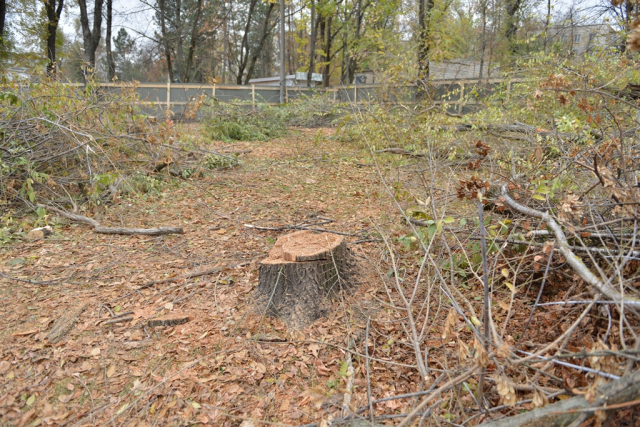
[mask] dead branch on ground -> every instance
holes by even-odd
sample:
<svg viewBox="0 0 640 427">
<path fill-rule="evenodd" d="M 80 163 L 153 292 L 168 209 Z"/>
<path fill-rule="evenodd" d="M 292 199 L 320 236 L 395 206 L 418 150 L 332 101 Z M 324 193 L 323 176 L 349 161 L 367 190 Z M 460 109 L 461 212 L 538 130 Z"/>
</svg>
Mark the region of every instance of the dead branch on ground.
<svg viewBox="0 0 640 427">
<path fill-rule="evenodd" d="M 96 232 L 102 234 L 136 235 L 149 235 L 154 236 L 172 234 L 184 234 L 184 231 L 182 227 L 163 227 L 148 229 L 109 227 L 102 226 L 95 220 L 81 215 L 69 213 L 57 208 L 48 205 L 38 204 L 37 206 L 56 213 L 69 219 L 92 225 Z"/>
<path fill-rule="evenodd" d="M 586 395 L 581 395 L 521 414 L 504 419 L 481 424 L 485 427 L 518 427 L 522 426 L 533 427 L 543 427 L 566 426 L 577 420 L 582 415 L 589 417 L 600 411 L 608 411 L 639 404 L 637 400 L 640 396 L 640 370 L 615 381 L 604 385 L 592 394 L 593 401 L 589 401 Z"/>
<path fill-rule="evenodd" d="M 579 276 L 597 292 L 618 303 L 640 309 L 640 299 L 626 296 L 622 294 L 611 286 L 609 282 L 605 282 L 596 276 L 572 250 L 562 229 L 554 219 L 547 213 L 543 212 L 521 205 L 511 198 L 508 193 L 508 184 L 502 186 L 502 195 L 505 201 L 510 207 L 519 212 L 526 215 L 543 220 L 555 235 L 556 239 L 556 245 L 569 264 Z"/>
</svg>

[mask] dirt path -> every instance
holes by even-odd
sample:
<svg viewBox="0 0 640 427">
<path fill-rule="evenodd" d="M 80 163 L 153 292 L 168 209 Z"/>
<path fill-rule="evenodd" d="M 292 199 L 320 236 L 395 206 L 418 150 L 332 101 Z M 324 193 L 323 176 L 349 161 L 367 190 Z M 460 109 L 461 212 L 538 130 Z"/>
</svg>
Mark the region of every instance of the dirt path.
<svg viewBox="0 0 640 427">
<path fill-rule="evenodd" d="M 364 327 L 362 312 L 375 297 L 373 270 L 350 300 L 335 301 L 331 316 L 302 331 L 290 332 L 279 321 L 251 312 L 252 293 L 257 281 L 256 263 L 264 257 L 280 232 L 249 229 L 244 224 L 272 227 L 295 224 L 321 216 L 335 219 L 327 228 L 353 234 L 349 241 L 365 240 L 372 230 L 368 217 L 377 220 L 384 216 L 378 180 L 372 167 L 361 167 L 363 152 L 331 139 L 330 131 L 296 131 L 282 140 L 234 145 L 232 150 L 253 150 L 241 157 L 242 166 L 200 179 L 167 183 L 159 192 L 124 200 L 99 211 L 95 218 L 105 225 L 137 227 L 183 226 L 187 234 L 154 238 L 98 235 L 85 226 L 54 217 L 49 218 L 57 233 L 45 240 L 19 243 L 0 251 L 0 271 L 9 276 L 38 283 L 0 279 L 0 418 L 3 425 L 195 425 L 237 425 L 249 418 L 300 425 L 340 411 L 346 381 L 343 348 L 351 337 L 361 341 Z M 382 397 L 416 389 L 412 370 L 401 366 L 372 363 L 374 396 Z M 45 339 L 55 320 L 84 302 L 88 305 L 67 337 L 52 346 Z M 355 360 L 355 389 L 352 406 L 366 405 L 365 365 Z M 148 319 L 189 318 L 188 322 L 174 326 L 148 327 Z M 100 321 L 124 313 L 131 321 L 106 325 Z M 368 243 L 351 245 L 360 256 L 372 247 Z M 219 267 L 216 273 L 196 278 L 188 275 Z M 144 288 L 150 281 L 183 277 Z M 397 400 L 386 403 L 388 410 L 399 408 Z"/>
</svg>

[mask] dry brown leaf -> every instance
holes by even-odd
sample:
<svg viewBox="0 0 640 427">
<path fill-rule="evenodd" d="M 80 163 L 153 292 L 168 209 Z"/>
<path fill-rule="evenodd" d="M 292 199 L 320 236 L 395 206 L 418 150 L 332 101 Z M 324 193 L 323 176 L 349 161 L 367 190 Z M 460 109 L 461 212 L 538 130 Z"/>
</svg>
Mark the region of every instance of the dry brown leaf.
<svg viewBox="0 0 640 427">
<path fill-rule="evenodd" d="M 445 321 L 443 329 L 442 337 L 443 341 L 448 342 L 455 337 L 455 332 L 454 328 L 457 320 L 457 312 L 452 308 L 449 312 Z"/>
<path fill-rule="evenodd" d="M 32 409 L 23 414 L 20 418 L 16 426 L 17 427 L 22 427 L 28 422 L 35 416 L 35 411 L 36 410 Z"/>
<path fill-rule="evenodd" d="M 55 413 L 51 404 L 47 402 L 45 402 L 43 409 L 40 415 L 40 416 L 44 418 L 49 417 Z"/>
<path fill-rule="evenodd" d="M 308 348 L 312 353 L 315 357 L 318 357 L 318 353 L 320 349 L 320 347 L 318 344 L 314 343 L 313 343 L 309 345 Z"/>
<path fill-rule="evenodd" d="M 504 405 L 514 405 L 517 401 L 517 397 L 513 383 L 506 377 L 502 375 L 496 378 L 496 385 L 498 393 L 504 398 Z"/>
<path fill-rule="evenodd" d="M 477 338 L 474 341 L 475 359 L 479 366 L 484 367 L 488 366 L 489 362 L 489 360 L 487 352 L 483 345 L 479 342 Z"/>
<path fill-rule="evenodd" d="M 62 395 L 58 396 L 58 400 L 62 403 L 68 403 L 71 399 L 73 395 L 73 393 L 66 395 Z"/>
<path fill-rule="evenodd" d="M 458 354 L 461 360 L 463 361 L 469 358 L 471 354 L 469 348 L 462 340 L 458 340 Z"/>
<path fill-rule="evenodd" d="M 289 409 L 290 405 L 290 400 L 288 399 L 284 399 L 281 404 L 279 409 L 281 413 L 286 411 Z"/>
<path fill-rule="evenodd" d="M 116 366 L 113 364 L 111 365 L 110 365 L 106 372 L 107 377 L 109 378 L 113 377 L 114 374 L 116 370 Z"/>
</svg>

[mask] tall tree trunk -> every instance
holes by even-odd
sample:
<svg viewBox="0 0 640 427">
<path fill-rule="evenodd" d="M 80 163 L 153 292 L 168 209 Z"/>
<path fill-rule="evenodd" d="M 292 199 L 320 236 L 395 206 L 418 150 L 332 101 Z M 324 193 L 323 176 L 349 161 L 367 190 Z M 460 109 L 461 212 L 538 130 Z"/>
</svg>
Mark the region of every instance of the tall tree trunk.
<svg viewBox="0 0 640 427">
<path fill-rule="evenodd" d="M 115 77 L 115 65 L 113 57 L 111 42 L 112 42 L 112 6 L 113 0 L 106 0 L 107 2 L 106 6 L 107 10 L 106 17 L 106 37 L 105 44 L 106 48 L 107 70 L 107 81 L 113 81 Z"/>
<path fill-rule="evenodd" d="M 419 25 L 418 44 L 418 80 L 422 83 L 422 87 L 428 81 L 430 72 L 429 65 L 430 43 L 430 19 L 432 10 L 434 6 L 434 0 L 419 0 L 418 27 Z"/>
<path fill-rule="evenodd" d="M 315 49 L 317 29 L 317 24 L 315 14 L 315 0 L 311 0 L 311 16 L 310 21 L 311 31 L 310 40 L 309 63 L 309 67 L 307 77 L 307 87 L 311 86 L 312 79 L 312 75 L 315 70 Z"/>
<path fill-rule="evenodd" d="M 253 74 L 257 60 L 263 50 L 266 40 L 271 31 L 273 27 L 269 26 L 269 20 L 272 12 L 275 6 L 275 3 L 270 3 L 267 12 L 266 16 L 264 20 L 261 32 L 261 36 L 259 44 L 251 56 L 245 79 L 243 84 L 248 84 Z"/>
<path fill-rule="evenodd" d="M 285 4 L 284 0 L 280 0 L 280 35 L 279 39 L 280 43 L 280 83 L 280 91 L 279 95 L 280 100 L 280 104 L 284 104 L 286 101 L 286 88 L 285 55 Z"/>
<path fill-rule="evenodd" d="M 236 78 L 236 82 L 238 85 L 242 84 L 242 80 L 244 72 L 246 68 L 249 56 L 248 36 L 250 29 L 250 25 L 252 21 L 253 15 L 257 0 L 251 0 L 248 13 L 243 36 L 241 44 L 240 53 L 240 60 L 238 66 L 238 72 Z"/>
<path fill-rule="evenodd" d="M 551 16 L 551 0 L 547 0 L 547 12 L 545 22 L 545 28 L 544 32 L 545 32 L 544 38 L 543 47 L 545 54 L 547 51 L 547 45 L 549 37 L 548 33 L 550 24 Z"/>
<path fill-rule="evenodd" d="M 293 11 L 293 4 L 289 2 L 288 9 L 288 27 L 289 31 L 287 39 L 287 48 L 288 70 L 288 74 L 295 74 L 296 71 L 295 60 L 294 36 L 295 35 L 294 22 L 292 21 Z"/>
<path fill-rule="evenodd" d="M 4 44 L 5 28 L 6 6 L 6 0 L 0 0 L 0 45 Z"/>
<path fill-rule="evenodd" d="M 364 10 L 362 6 L 362 0 L 357 0 L 356 7 L 356 24 L 354 38 L 354 44 L 358 42 L 360 38 L 360 34 L 363 20 Z M 357 59 L 355 52 L 352 52 L 349 58 L 348 64 L 347 75 L 347 85 L 353 79 L 358 66 Z M 370 2 L 364 7 L 366 8 Z"/>
<path fill-rule="evenodd" d="M 95 0 L 94 5 L 93 22 L 91 28 L 89 21 L 87 10 L 87 4 L 86 0 L 78 0 L 78 4 L 80 8 L 80 19 L 83 33 L 84 61 L 87 66 L 88 64 L 89 69 L 85 71 L 85 78 L 87 74 L 93 74 L 95 71 L 95 54 L 100 42 L 101 34 L 101 29 L 103 0 Z"/>
<path fill-rule="evenodd" d="M 331 34 L 332 16 L 328 16 L 325 31 L 324 57 L 324 64 L 323 87 L 329 87 L 330 81 L 331 50 L 332 37 Z"/>
<path fill-rule="evenodd" d="M 221 78 L 223 84 L 226 83 L 226 79 L 228 60 L 228 42 L 229 44 L 228 35 L 228 13 L 226 10 L 226 6 L 227 2 L 224 0 L 225 17 L 224 21 L 223 30 L 223 63 L 222 74 Z"/>
<path fill-rule="evenodd" d="M 191 71 L 193 66 L 195 49 L 197 44 L 198 36 L 198 24 L 200 17 L 202 9 L 203 0 L 198 0 L 196 8 L 196 12 L 194 18 L 188 55 L 186 69 L 185 82 L 189 82 L 192 76 Z"/>
<path fill-rule="evenodd" d="M 487 9 L 486 0 L 481 0 L 481 14 L 482 24 L 481 43 L 480 50 L 481 48 L 480 57 L 479 82 L 482 80 L 485 60 L 486 44 L 486 27 L 487 21 L 486 17 L 487 13 Z"/>
<path fill-rule="evenodd" d="M 47 72 L 52 78 L 56 73 L 56 35 L 60 17 L 63 7 L 63 0 L 59 0 L 57 7 L 55 0 L 45 0 L 44 4 L 47 16 L 47 55 L 48 59 Z M 4 1 L 2 1 L 2 10 L 0 11 L 2 16 L 2 28 L 4 25 L 4 18 L 5 8 Z"/>
<path fill-rule="evenodd" d="M 343 31 L 342 36 L 342 46 L 340 50 L 342 55 L 341 62 L 341 70 L 340 83 L 344 85 L 349 83 L 347 82 L 348 76 L 348 56 L 347 37 L 346 35 L 347 31 Z"/>
<path fill-rule="evenodd" d="M 181 14 L 181 0 L 176 0 L 176 33 L 176 65 L 178 74 L 177 79 L 180 82 L 185 82 L 185 65 L 183 49 L 183 24 Z"/>
<path fill-rule="evenodd" d="M 165 0 L 158 0 L 158 5 L 160 10 L 161 32 L 162 37 L 167 69 L 169 77 L 169 82 L 174 82 L 173 68 L 171 56 L 171 51 L 169 43 L 166 25 L 166 5 Z"/>
<path fill-rule="evenodd" d="M 507 22 L 507 26 L 506 30 L 505 35 L 509 43 L 511 52 L 515 53 L 516 49 L 515 38 L 518 26 L 518 24 L 516 16 L 519 10 L 523 0 L 508 0 L 506 6 Z"/>
</svg>

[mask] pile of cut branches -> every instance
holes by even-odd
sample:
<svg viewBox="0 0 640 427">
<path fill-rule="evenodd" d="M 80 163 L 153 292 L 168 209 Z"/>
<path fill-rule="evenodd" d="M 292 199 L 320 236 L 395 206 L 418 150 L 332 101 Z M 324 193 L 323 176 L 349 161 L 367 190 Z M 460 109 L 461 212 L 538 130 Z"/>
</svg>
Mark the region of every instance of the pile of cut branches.
<svg viewBox="0 0 640 427">
<path fill-rule="evenodd" d="M 640 197 L 638 179 L 640 148 L 637 119 L 640 108 L 631 94 L 622 90 L 637 76 L 633 64 L 614 54 L 608 61 L 596 56 L 573 62 L 533 61 L 522 69 L 531 79 L 513 86 L 508 97 L 504 91 L 487 100 L 479 113 L 454 118 L 426 105 L 376 106 L 367 114 L 356 117 L 341 130 L 344 137 L 364 142 L 390 199 L 406 225 L 402 231 L 383 223 L 377 227 L 383 241 L 376 264 L 389 298 L 385 302 L 401 325 L 391 337 L 380 334 L 386 327 L 382 319 L 370 318 L 369 336 L 405 343 L 395 354 L 375 350 L 367 355 L 413 365 L 416 392 L 427 395 L 403 410 L 402 427 L 421 417 L 425 425 L 448 423 L 460 424 L 577 426 L 592 416 L 598 426 L 606 420 L 620 426 L 638 414 L 640 363 L 639 213 Z M 388 417 L 370 407 L 370 419 Z M 508 415 L 524 409 L 532 412 L 508 419 Z"/>
<path fill-rule="evenodd" d="M 179 129 L 170 118 L 157 125 L 155 118 L 142 113 L 135 91 L 135 84 L 124 84 L 107 92 L 91 81 L 82 87 L 43 78 L 25 82 L 3 81 L 0 93 L 0 205 L 6 214 L 2 217 L 0 240 L 6 240 L 7 231 L 11 225 L 20 229 L 41 223 L 46 212 L 44 206 L 55 206 L 66 211 L 91 208 L 98 205 L 113 202 L 130 193 L 158 193 L 172 177 L 184 179 L 201 175 L 207 170 L 232 167 L 238 164 L 237 158 L 202 149 L 195 142 L 181 143 Z M 38 217 L 34 224 L 16 224 L 15 217 L 36 212 Z"/>
</svg>

